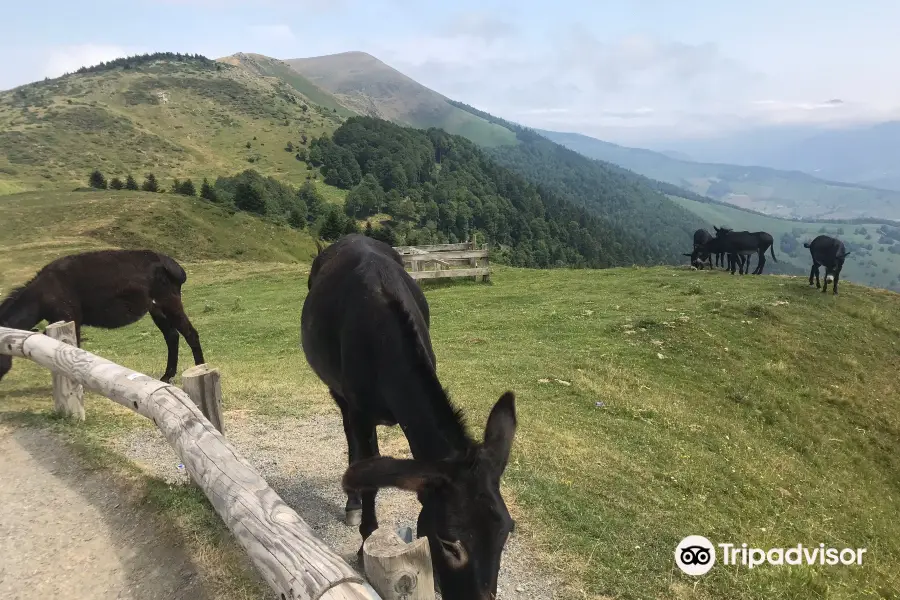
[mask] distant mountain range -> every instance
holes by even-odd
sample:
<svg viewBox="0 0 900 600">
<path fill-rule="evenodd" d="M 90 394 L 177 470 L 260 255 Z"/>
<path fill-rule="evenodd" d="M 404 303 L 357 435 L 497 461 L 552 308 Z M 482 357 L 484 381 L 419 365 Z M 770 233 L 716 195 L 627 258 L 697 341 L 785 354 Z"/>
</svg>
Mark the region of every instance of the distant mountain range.
<svg viewBox="0 0 900 600">
<path fill-rule="evenodd" d="M 735 134 L 707 140 L 686 140 L 666 144 L 666 155 L 670 149 L 677 152 L 680 159 L 762 166 L 786 170 L 797 170 L 825 179 L 895 190 L 900 190 L 900 121 L 824 129 L 820 127 L 798 126 L 767 127 L 748 133 Z"/>
<path fill-rule="evenodd" d="M 900 219 L 900 192 L 838 181 L 828 181 L 797 170 L 788 171 L 765 167 L 686 161 L 658 152 L 621 146 L 579 134 L 538 130 L 541 135 L 594 159 L 610 162 L 646 176 L 675 185 L 724 203 L 780 217 L 811 219 L 847 219 L 874 217 L 895 220 Z"/>
<path fill-rule="evenodd" d="M 839 220 L 867 217 L 900 220 L 900 191 L 811 175 L 796 166 L 786 170 L 768 167 L 739 166 L 725 161 L 695 162 L 686 159 L 703 148 L 671 147 L 662 152 L 623 147 L 575 133 L 537 131 L 543 136 L 583 155 L 686 190 L 682 195 L 697 194 L 725 203 L 775 216 L 790 218 Z M 482 146 L 495 149 L 518 144 L 516 126 L 450 99 L 410 78 L 372 56 L 362 52 L 348 52 L 339 54 L 283 61 L 306 79 L 331 94 L 345 107 L 357 113 L 376 117 L 419 128 L 436 127 L 468 138 Z M 783 141 L 804 139 L 799 131 L 794 137 L 782 137 Z"/>
</svg>

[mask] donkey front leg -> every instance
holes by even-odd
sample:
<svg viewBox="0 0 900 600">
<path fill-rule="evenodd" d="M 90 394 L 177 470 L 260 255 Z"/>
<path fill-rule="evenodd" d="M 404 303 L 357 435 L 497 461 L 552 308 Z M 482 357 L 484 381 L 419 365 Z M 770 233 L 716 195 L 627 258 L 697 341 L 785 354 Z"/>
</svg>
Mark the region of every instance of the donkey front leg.
<svg viewBox="0 0 900 600">
<path fill-rule="evenodd" d="M 179 342 L 179 335 L 176 328 L 160 309 L 153 307 L 150 311 L 150 315 L 154 323 L 162 333 L 167 347 L 167 362 L 165 371 L 160 380 L 169 384 L 176 373 L 178 356 Z"/>
</svg>

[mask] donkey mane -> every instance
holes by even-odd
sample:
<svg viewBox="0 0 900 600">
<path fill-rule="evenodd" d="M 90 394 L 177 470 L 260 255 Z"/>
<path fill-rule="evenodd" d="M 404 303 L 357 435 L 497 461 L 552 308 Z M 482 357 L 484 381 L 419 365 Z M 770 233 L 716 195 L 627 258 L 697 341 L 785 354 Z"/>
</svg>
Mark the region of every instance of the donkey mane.
<svg viewBox="0 0 900 600">
<path fill-rule="evenodd" d="M 440 421 L 448 423 L 447 430 L 454 442 L 458 442 L 463 447 L 469 450 L 478 445 L 468 434 L 465 414 L 462 408 L 456 407 L 451 400 L 448 390 L 441 385 L 437 377 L 435 367 L 425 350 L 419 330 L 412 316 L 401 301 L 386 292 L 387 303 L 389 307 L 396 315 L 401 326 L 401 331 L 404 337 L 404 348 L 412 348 L 415 369 L 427 386 L 426 390 L 429 402 L 439 415 Z"/>
</svg>

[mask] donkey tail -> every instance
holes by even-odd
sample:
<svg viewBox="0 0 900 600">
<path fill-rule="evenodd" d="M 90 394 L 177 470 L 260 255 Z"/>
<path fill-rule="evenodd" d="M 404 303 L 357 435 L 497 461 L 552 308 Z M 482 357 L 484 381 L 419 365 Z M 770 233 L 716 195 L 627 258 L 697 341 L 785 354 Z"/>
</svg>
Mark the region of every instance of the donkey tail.
<svg viewBox="0 0 900 600">
<path fill-rule="evenodd" d="M 776 263 L 778 262 L 777 259 L 774 254 L 774 245 L 773 243 L 770 247 L 770 252 L 773 259 Z"/>
<path fill-rule="evenodd" d="M 185 271 L 178 262 L 177 262 L 172 258 L 163 254 L 159 254 L 162 265 L 166 273 L 173 281 L 179 285 L 186 283 L 187 276 Z"/>
</svg>

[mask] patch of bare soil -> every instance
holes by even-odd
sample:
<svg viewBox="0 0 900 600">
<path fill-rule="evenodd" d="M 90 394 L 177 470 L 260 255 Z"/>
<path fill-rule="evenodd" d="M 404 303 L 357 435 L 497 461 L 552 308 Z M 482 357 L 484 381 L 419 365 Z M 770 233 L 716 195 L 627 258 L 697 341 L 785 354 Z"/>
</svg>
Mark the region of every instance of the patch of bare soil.
<svg viewBox="0 0 900 600">
<path fill-rule="evenodd" d="M 103 471 L 88 470 L 59 437 L 47 431 L 34 428 L 14 428 L 0 424 L 0 598 L 7 600 L 42 600 L 49 598 L 140 600 L 203 600 L 210 597 L 190 558 L 181 549 L 182 543 L 161 526 L 156 517 L 130 502 Z"/>
</svg>

